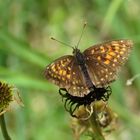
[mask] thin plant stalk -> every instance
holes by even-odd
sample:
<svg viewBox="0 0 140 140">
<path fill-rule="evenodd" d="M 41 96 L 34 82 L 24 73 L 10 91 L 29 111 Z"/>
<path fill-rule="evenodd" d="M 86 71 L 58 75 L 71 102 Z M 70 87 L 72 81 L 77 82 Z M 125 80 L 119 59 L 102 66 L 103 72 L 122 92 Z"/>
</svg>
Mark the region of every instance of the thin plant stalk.
<svg viewBox="0 0 140 140">
<path fill-rule="evenodd" d="M 94 110 L 89 120 L 90 125 L 94 133 L 94 135 L 92 139 L 93 140 L 105 140 L 104 136 L 102 135 L 102 131 L 100 125 L 99 127 L 99 123 L 97 117 L 96 109 L 96 105 L 94 103 L 93 110 Z"/>
<path fill-rule="evenodd" d="M 9 135 L 7 130 L 5 120 L 4 115 L 3 113 L 0 117 L 0 123 L 3 136 L 5 140 L 11 140 L 10 136 Z"/>
</svg>

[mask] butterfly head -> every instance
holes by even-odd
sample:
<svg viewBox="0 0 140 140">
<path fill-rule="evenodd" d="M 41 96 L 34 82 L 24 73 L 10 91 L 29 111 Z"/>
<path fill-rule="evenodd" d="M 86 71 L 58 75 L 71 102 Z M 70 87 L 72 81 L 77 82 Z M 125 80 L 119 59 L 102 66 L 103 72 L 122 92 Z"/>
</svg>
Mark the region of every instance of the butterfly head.
<svg viewBox="0 0 140 140">
<path fill-rule="evenodd" d="M 84 53 L 81 53 L 79 49 L 76 47 L 73 49 L 73 54 L 76 59 L 78 65 L 84 65 L 85 63 L 85 58 L 83 54 Z"/>
<path fill-rule="evenodd" d="M 79 52 L 80 54 L 80 50 L 76 47 L 74 49 L 73 47 L 73 52 L 72 52 L 75 57 Z"/>
<path fill-rule="evenodd" d="M 73 54 L 79 62 L 82 61 L 84 61 L 84 57 L 80 50 L 80 48 L 79 50 L 76 46 L 74 49 L 73 47 Z"/>
</svg>

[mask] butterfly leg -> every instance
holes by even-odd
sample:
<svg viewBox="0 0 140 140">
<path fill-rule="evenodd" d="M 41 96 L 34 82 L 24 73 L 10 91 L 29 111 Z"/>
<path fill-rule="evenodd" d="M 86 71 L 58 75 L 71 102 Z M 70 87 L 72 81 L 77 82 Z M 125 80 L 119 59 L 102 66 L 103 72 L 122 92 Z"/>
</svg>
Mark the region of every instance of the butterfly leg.
<svg viewBox="0 0 140 140">
<path fill-rule="evenodd" d="M 69 112 L 72 117 L 79 118 L 75 115 L 74 114 L 75 110 L 79 108 L 79 104 L 76 104 L 76 106 L 75 103 L 72 103 L 70 107 L 70 108 Z M 73 109 L 73 104 L 74 106 L 75 105 L 74 107 Z"/>
<path fill-rule="evenodd" d="M 108 101 L 109 98 L 112 92 L 111 87 L 109 86 L 106 88 L 105 89 L 106 91 L 101 98 L 104 102 Z"/>
<path fill-rule="evenodd" d="M 67 92 L 68 93 L 66 89 L 65 88 L 61 88 L 59 89 L 59 93 L 62 97 L 66 97 Z"/>
<path fill-rule="evenodd" d="M 69 110 L 69 106 L 71 102 L 69 98 L 65 99 L 64 107 L 67 112 L 69 112 L 70 108 Z"/>
<path fill-rule="evenodd" d="M 108 85 L 107 90 L 109 97 L 112 93 L 112 90 L 110 86 L 109 87 Z"/>
<path fill-rule="evenodd" d="M 60 88 L 59 90 L 59 94 L 63 97 L 61 98 L 65 98 L 65 103 L 64 104 L 65 110 L 69 112 L 73 118 L 75 116 L 73 114 L 76 109 L 79 105 L 78 104 L 74 107 L 73 107 L 76 103 L 74 100 L 73 101 L 71 96 L 65 88 Z"/>
</svg>

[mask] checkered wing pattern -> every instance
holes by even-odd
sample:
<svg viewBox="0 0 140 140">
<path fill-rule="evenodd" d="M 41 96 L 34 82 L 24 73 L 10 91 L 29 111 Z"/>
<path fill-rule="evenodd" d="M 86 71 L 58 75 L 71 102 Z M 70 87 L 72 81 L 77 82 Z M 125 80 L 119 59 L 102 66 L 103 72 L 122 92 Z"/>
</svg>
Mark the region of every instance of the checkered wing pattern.
<svg viewBox="0 0 140 140">
<path fill-rule="evenodd" d="M 88 71 L 91 79 L 93 83 L 96 87 L 102 87 L 107 85 L 111 82 L 115 80 L 118 72 L 121 66 L 124 64 L 128 57 L 129 53 L 131 50 L 133 44 L 131 40 L 113 40 L 115 41 L 111 41 L 100 44 L 95 45 L 85 50 L 84 52 L 87 68 Z"/>
<path fill-rule="evenodd" d="M 46 67 L 45 73 L 45 77 L 51 82 L 57 85 L 61 88 L 66 88 L 70 95 L 77 96 L 81 97 L 88 93 L 89 91 L 87 87 L 83 76 L 80 68 L 77 64 L 74 56 L 68 55 L 61 57 L 56 60 L 51 64 Z"/>
</svg>

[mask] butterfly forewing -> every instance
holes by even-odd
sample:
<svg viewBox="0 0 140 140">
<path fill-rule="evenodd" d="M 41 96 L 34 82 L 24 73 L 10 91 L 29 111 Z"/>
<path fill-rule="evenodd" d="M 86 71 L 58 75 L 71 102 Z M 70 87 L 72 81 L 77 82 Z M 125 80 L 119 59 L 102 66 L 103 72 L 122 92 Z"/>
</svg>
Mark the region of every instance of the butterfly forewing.
<svg viewBox="0 0 140 140">
<path fill-rule="evenodd" d="M 131 40 L 113 40 L 115 41 L 111 41 L 100 44 L 95 45 L 85 50 L 84 53 L 85 58 L 88 71 L 93 84 L 98 87 L 102 87 L 108 85 L 108 84 L 116 79 L 117 73 L 122 65 L 124 64 L 128 57 L 128 56 L 133 44 Z"/>
<path fill-rule="evenodd" d="M 56 60 L 52 63 L 46 67 L 45 73 L 45 77 L 48 78 L 46 79 L 53 83 L 61 87 L 68 88 L 69 86 L 70 74 L 71 72 L 69 68 L 72 65 L 73 61 L 73 56 L 69 55 L 68 55 L 61 57 Z"/>
<path fill-rule="evenodd" d="M 52 64 L 48 65 L 45 71 L 45 77 L 51 82 L 57 85 L 61 88 L 66 88 L 70 95 L 71 94 L 73 96 L 83 96 L 88 93 L 88 87 L 87 89 L 86 84 L 83 76 L 79 66 L 77 64 L 74 56 L 69 55 L 65 55 L 67 56 L 64 56 L 55 60 Z"/>
</svg>

